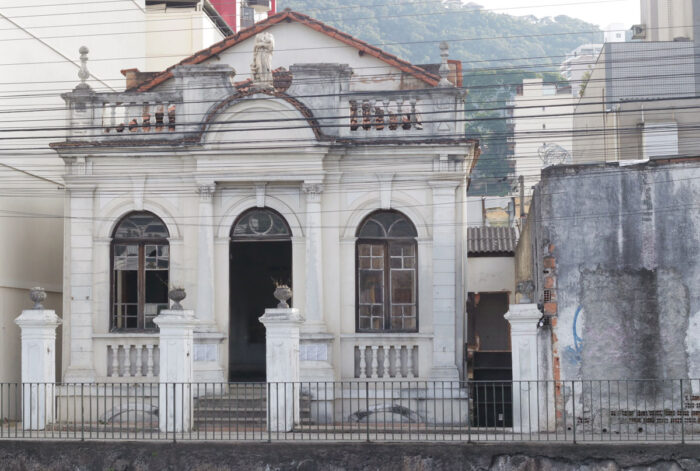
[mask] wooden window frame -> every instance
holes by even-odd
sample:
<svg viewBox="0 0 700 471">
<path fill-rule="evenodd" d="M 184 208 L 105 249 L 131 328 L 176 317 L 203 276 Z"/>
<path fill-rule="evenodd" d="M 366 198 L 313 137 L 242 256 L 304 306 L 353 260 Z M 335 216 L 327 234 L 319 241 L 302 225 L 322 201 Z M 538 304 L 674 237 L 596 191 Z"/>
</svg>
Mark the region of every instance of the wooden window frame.
<svg viewBox="0 0 700 471">
<path fill-rule="evenodd" d="M 408 237 L 358 237 L 355 244 L 355 332 L 360 333 L 373 333 L 379 335 L 389 333 L 418 333 L 420 328 L 419 303 L 419 262 L 417 236 Z M 383 324 L 381 330 L 369 328 L 360 328 L 360 293 L 361 289 L 360 278 L 360 248 L 362 244 L 382 245 L 384 253 L 383 276 L 384 289 L 383 294 Z M 391 250 L 392 244 L 411 245 L 414 251 L 414 286 L 415 328 L 409 329 L 396 329 L 391 327 L 392 309 L 391 268 Z M 415 229 L 409 218 L 397 211 L 386 210 L 373 212 L 363 220 L 358 229 L 358 235 L 369 221 L 379 213 L 390 212 L 399 215 Z"/>
<path fill-rule="evenodd" d="M 110 326 L 109 331 L 121 333 L 158 332 L 157 326 L 149 328 L 145 328 L 146 282 L 146 260 L 145 247 L 151 245 L 168 247 L 168 282 L 170 282 L 170 272 L 172 257 L 168 238 L 113 238 L 110 244 L 110 302 L 109 306 Z M 138 246 L 137 265 L 137 328 L 121 327 L 117 327 L 116 323 L 117 317 L 123 314 L 116 314 L 116 302 L 115 255 L 115 247 L 120 245 L 129 246 Z M 123 221 L 136 213 L 129 213 L 120 220 L 115 229 L 115 233 Z M 157 215 L 152 215 L 159 219 Z"/>
</svg>

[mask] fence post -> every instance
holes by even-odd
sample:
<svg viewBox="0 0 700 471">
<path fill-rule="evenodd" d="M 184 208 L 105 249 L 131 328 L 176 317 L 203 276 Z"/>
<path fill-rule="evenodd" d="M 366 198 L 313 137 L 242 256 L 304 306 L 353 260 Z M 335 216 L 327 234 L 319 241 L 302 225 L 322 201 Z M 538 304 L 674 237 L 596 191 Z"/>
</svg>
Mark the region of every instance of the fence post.
<svg viewBox="0 0 700 471">
<path fill-rule="evenodd" d="M 680 379 L 680 390 L 681 412 L 681 440 L 682 444 L 685 444 L 685 426 L 684 428 L 685 420 L 685 406 L 683 388 L 683 379 Z"/>
<path fill-rule="evenodd" d="M 194 316 L 194 312 L 190 310 L 184 310 L 179 303 L 186 296 L 183 289 L 172 289 L 169 294 L 170 299 L 175 302 L 170 310 L 162 310 L 153 321 L 159 328 L 160 371 L 159 376 L 160 387 L 159 396 L 159 427 L 162 432 L 168 433 L 168 424 L 172 423 L 172 433 L 190 431 L 192 419 L 192 389 L 188 387 L 186 393 L 184 387 L 177 391 L 177 384 L 190 384 L 193 379 L 193 334 L 194 328 L 199 322 Z M 179 406 L 180 410 L 176 411 Z"/>
<path fill-rule="evenodd" d="M 46 425 L 54 421 L 55 385 L 56 380 L 55 361 L 56 329 L 62 322 L 53 310 L 44 309 L 42 303 L 47 297 L 45 291 L 41 288 L 31 288 L 30 297 L 34 303 L 33 309 L 23 310 L 21 315 L 14 320 L 21 330 L 21 369 L 22 393 L 22 424 L 23 430 L 44 430 Z M 46 390 L 47 383 L 51 383 L 50 394 Z"/>
<path fill-rule="evenodd" d="M 275 431 L 292 432 L 299 406 L 293 407 L 294 402 L 299 396 L 295 392 L 299 387 L 300 376 L 299 351 L 300 327 L 304 320 L 297 309 L 286 307 L 279 307 L 272 309 L 266 309 L 264 314 L 259 320 L 266 328 L 266 378 L 268 383 L 276 383 L 269 390 L 268 399 L 269 406 L 268 421 L 268 433 Z M 280 383 L 284 389 L 280 394 Z M 287 303 L 279 302 L 281 306 Z"/>
<path fill-rule="evenodd" d="M 575 382 L 576 381 L 572 380 L 572 412 L 573 434 L 573 443 L 576 444 L 576 420 L 577 422 L 576 413 L 576 409 L 575 404 L 576 400 L 575 391 Z"/>
<path fill-rule="evenodd" d="M 510 305 L 509 310 L 503 317 L 510 323 L 511 331 L 512 382 L 513 424 L 513 431 L 521 433 L 531 433 L 538 430 L 539 417 L 534 421 L 530 405 L 538 402 L 537 390 L 539 386 L 538 379 L 537 337 L 538 333 L 538 322 L 542 315 L 536 304 L 527 303 Z"/>
</svg>

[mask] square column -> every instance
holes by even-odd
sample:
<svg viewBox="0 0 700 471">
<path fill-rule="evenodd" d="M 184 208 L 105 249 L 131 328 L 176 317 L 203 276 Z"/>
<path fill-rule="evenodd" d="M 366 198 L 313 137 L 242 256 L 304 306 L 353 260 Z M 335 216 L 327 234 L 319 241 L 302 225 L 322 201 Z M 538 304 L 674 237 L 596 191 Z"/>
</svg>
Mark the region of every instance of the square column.
<svg viewBox="0 0 700 471">
<path fill-rule="evenodd" d="M 162 432 L 185 432 L 191 429 L 192 419 L 193 344 L 194 340 L 193 332 L 199 321 L 195 318 L 193 310 L 183 310 L 176 301 L 171 310 L 164 310 L 154 319 L 154 323 L 159 327 L 160 370 L 159 419 L 159 427 Z"/>
<path fill-rule="evenodd" d="M 299 350 L 300 328 L 304 320 L 301 316 L 298 309 L 280 307 L 273 309 L 266 309 L 264 314 L 259 321 L 264 324 L 266 329 L 266 369 L 268 388 L 268 432 L 287 432 L 292 430 L 295 422 L 299 417 L 299 403 L 300 357 Z"/>
<path fill-rule="evenodd" d="M 30 295 L 35 304 L 32 309 L 24 310 L 15 322 L 21 329 L 21 349 L 22 425 L 24 430 L 42 430 L 54 420 L 55 385 L 56 380 L 55 361 L 56 329 L 62 322 L 53 310 L 45 310 L 41 304 L 46 297 L 44 290 L 39 288 L 33 288 Z"/>
<path fill-rule="evenodd" d="M 215 332 L 214 309 L 214 239 L 213 196 L 215 189 L 215 184 L 199 186 L 198 191 L 199 195 L 198 230 L 197 275 L 197 303 L 196 308 L 197 316 L 201 323 L 197 331 L 204 329 Z"/>
<path fill-rule="evenodd" d="M 226 380 L 225 373 L 218 361 L 218 353 L 219 345 L 226 337 L 219 331 L 216 323 L 214 311 L 215 295 L 215 274 L 213 197 L 217 186 L 213 183 L 198 186 L 199 201 L 198 222 L 197 279 L 197 296 L 196 313 L 200 323 L 197 327 L 194 340 L 195 344 L 194 350 L 195 364 L 194 380 L 198 382 L 218 383 Z"/>
<path fill-rule="evenodd" d="M 306 273 L 305 281 L 306 285 L 305 307 L 306 319 L 305 331 L 316 332 L 325 332 L 325 325 L 323 311 L 323 271 L 322 260 L 323 256 L 322 237 L 321 198 L 323 187 L 320 183 L 304 183 L 301 188 L 306 195 Z"/>
<path fill-rule="evenodd" d="M 456 315 L 462 315 L 463 307 L 456 305 L 456 296 L 457 264 L 461 262 L 461 255 L 457 253 L 456 235 L 458 231 L 456 224 L 456 188 L 460 185 L 460 181 L 448 180 L 430 181 L 433 192 L 433 319 L 434 330 L 433 351 L 433 363 L 430 377 L 435 380 L 446 381 L 459 381 L 459 372 L 456 362 Z"/>
<path fill-rule="evenodd" d="M 66 331 L 64 333 L 68 338 L 64 344 L 70 348 L 69 357 L 69 364 L 65 372 L 65 381 L 76 383 L 91 383 L 95 381 L 93 338 L 93 284 L 94 258 L 93 227 L 94 187 L 73 187 L 69 191 L 69 212 L 67 241 L 70 255 L 68 288 L 64 291 L 64 299 L 70 299 Z"/>
<path fill-rule="evenodd" d="M 543 316 L 535 304 L 513 304 L 504 317 L 511 325 L 511 339 L 512 373 L 513 428 L 515 432 L 527 433 L 536 431 L 540 429 L 539 418 L 536 411 L 543 408 L 541 402 L 548 400 L 548 395 L 540 396 L 538 379 L 537 348 L 538 320 Z"/>
</svg>

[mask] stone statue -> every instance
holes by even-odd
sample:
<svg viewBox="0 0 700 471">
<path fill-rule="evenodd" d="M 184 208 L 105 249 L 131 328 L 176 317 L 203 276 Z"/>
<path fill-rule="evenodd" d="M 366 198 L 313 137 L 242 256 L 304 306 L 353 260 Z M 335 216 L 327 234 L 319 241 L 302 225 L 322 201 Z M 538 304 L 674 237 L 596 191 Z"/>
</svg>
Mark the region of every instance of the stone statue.
<svg viewBox="0 0 700 471">
<path fill-rule="evenodd" d="M 253 61 L 251 64 L 252 77 L 254 84 L 266 88 L 273 86 L 272 63 L 272 56 L 274 49 L 274 38 L 271 33 L 265 32 L 257 35 L 255 41 L 253 56 Z"/>
</svg>

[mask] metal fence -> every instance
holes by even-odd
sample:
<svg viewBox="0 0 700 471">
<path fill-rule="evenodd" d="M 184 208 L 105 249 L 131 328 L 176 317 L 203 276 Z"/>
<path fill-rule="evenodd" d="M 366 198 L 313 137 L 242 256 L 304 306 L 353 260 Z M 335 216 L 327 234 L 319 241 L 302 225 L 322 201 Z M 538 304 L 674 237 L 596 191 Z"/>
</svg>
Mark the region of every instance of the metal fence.
<svg viewBox="0 0 700 471">
<path fill-rule="evenodd" d="M 679 380 L 480 381 L 452 382 L 428 381 L 370 381 L 275 383 L 132 383 L 38 384 L 0 383 L 0 439 L 138 440 L 313 441 L 442 441 L 645 442 L 700 442 L 700 379 Z"/>
</svg>

